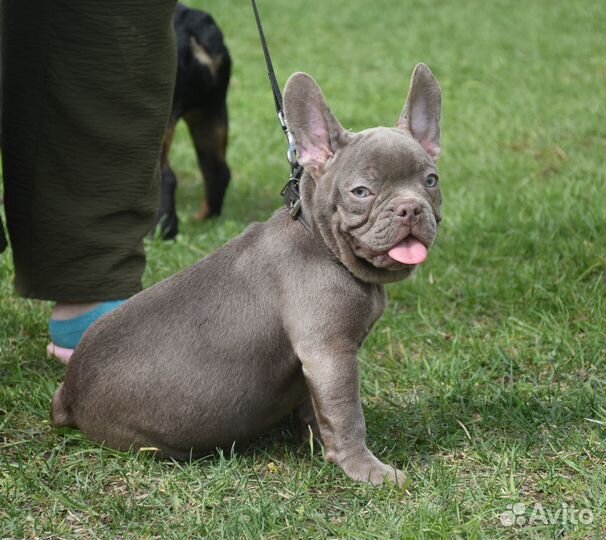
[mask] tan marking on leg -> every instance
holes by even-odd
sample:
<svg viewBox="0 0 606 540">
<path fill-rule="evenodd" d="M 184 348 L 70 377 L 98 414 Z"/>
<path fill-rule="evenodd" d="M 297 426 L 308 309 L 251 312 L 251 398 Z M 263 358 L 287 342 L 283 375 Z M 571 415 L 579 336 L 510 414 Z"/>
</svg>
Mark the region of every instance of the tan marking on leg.
<svg viewBox="0 0 606 540">
<path fill-rule="evenodd" d="M 205 198 L 201 203 L 201 207 L 199 211 L 195 213 L 194 218 L 197 221 L 201 221 L 205 220 L 208 216 L 210 212 L 210 210 L 207 202 Z"/>
<path fill-rule="evenodd" d="M 176 123 L 175 119 L 171 118 L 168 125 L 166 129 L 165 136 L 162 144 L 161 155 L 161 167 L 168 166 L 169 162 L 169 157 L 175 131 Z"/>
<path fill-rule="evenodd" d="M 224 162 L 226 159 L 226 155 L 228 140 L 228 131 L 227 126 L 223 125 L 219 125 L 221 126 L 216 126 L 215 131 L 215 136 L 218 141 L 218 149 L 221 157 Z"/>
</svg>

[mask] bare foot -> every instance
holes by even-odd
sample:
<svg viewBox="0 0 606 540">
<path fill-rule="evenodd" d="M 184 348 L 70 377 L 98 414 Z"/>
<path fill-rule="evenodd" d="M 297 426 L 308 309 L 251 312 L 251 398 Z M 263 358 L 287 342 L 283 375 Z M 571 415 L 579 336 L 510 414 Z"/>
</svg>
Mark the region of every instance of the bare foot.
<svg viewBox="0 0 606 540">
<path fill-rule="evenodd" d="M 49 343 L 47 347 L 47 358 L 55 358 L 59 360 L 63 364 L 67 365 L 74 351 L 73 349 L 69 349 L 57 346 L 53 343 Z"/>
</svg>

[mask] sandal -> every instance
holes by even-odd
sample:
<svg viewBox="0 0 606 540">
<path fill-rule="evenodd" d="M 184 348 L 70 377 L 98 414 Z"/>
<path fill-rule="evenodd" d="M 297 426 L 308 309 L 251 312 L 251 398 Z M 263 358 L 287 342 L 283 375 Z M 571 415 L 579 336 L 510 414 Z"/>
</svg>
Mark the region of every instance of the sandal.
<svg viewBox="0 0 606 540">
<path fill-rule="evenodd" d="M 67 364 L 74 350 L 89 327 L 102 317 L 122 304 L 126 300 L 115 300 L 102 303 L 81 315 L 68 320 L 55 320 L 51 319 L 49 323 L 49 330 L 51 338 L 51 342 L 47 347 L 47 354 L 49 358 L 52 357 L 56 358 L 63 363 Z"/>
</svg>

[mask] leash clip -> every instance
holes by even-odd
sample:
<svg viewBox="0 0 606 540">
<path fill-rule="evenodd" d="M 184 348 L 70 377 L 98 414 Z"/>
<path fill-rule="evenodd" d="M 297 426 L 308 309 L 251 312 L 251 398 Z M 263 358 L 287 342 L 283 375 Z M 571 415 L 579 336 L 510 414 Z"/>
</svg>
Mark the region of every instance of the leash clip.
<svg viewBox="0 0 606 540">
<path fill-rule="evenodd" d="M 287 138 L 288 143 L 287 158 L 293 172 L 298 166 L 296 155 L 296 148 L 294 139 L 288 127 L 282 110 L 278 110 L 278 118 L 281 126 L 284 133 Z"/>
<path fill-rule="evenodd" d="M 290 178 L 280 193 L 283 198 L 284 203 L 288 210 L 289 214 L 293 219 L 297 217 L 301 210 L 301 202 L 299 184 L 300 186 L 300 180 L 303 170 L 303 168 L 297 165 L 293 170 Z"/>
</svg>

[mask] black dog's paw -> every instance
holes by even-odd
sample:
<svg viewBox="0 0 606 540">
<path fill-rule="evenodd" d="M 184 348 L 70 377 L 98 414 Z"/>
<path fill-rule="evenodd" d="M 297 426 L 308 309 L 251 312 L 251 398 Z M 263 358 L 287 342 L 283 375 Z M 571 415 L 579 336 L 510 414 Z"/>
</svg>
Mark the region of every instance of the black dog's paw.
<svg viewBox="0 0 606 540">
<path fill-rule="evenodd" d="M 163 240 L 171 240 L 175 239 L 178 233 L 178 218 L 175 213 L 159 215 L 154 226 L 152 233 L 153 237 L 158 236 Z"/>
<path fill-rule="evenodd" d="M 161 188 L 160 205 L 152 233 L 154 237 L 158 236 L 164 240 L 170 240 L 175 238 L 178 233 L 178 220 L 175 197 L 176 191 L 177 177 L 168 165 L 163 168 L 161 176 Z"/>
</svg>

